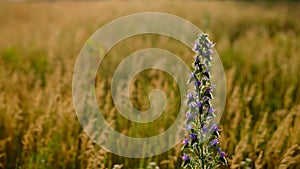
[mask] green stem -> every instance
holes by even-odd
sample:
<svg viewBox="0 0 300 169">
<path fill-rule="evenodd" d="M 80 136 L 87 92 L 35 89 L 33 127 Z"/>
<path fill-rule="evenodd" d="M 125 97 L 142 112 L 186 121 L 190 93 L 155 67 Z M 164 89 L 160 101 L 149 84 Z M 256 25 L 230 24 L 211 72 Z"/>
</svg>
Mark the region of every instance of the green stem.
<svg viewBox="0 0 300 169">
<path fill-rule="evenodd" d="M 205 169 L 204 160 L 204 148 L 203 144 L 202 140 L 203 142 L 202 134 L 201 135 L 201 147 L 200 145 L 201 158 L 200 156 L 202 165 L 201 167 L 203 167 L 203 169 Z M 199 112 L 200 126 L 202 126 L 203 121 L 201 113 L 199 109 L 198 110 Z M 199 87 L 201 86 L 197 86 L 198 88 L 198 100 L 199 104 L 201 100 L 200 93 L 200 89 Z M 198 77 L 194 77 L 198 80 L 200 80 L 196 78 Z M 200 132 L 202 133 L 202 131 Z"/>
</svg>

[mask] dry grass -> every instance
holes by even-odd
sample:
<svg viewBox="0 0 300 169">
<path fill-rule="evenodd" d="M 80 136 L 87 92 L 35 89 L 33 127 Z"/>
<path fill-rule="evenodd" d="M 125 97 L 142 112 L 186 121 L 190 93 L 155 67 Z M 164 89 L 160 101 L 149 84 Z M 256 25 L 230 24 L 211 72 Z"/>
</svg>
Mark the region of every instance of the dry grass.
<svg viewBox="0 0 300 169">
<path fill-rule="evenodd" d="M 223 130 L 221 143 L 228 154 L 230 164 L 227 168 L 300 168 L 300 81 L 299 77 L 300 65 L 300 24 L 298 20 L 300 3 L 277 4 L 261 3 L 217 3 L 190 1 L 161 1 L 154 3 L 135 1 L 102 1 L 100 2 L 78 2 L 0 3 L 0 154 L 0 168 L 111 168 L 116 164 L 123 165 L 123 168 L 146 168 L 148 161 L 155 161 L 162 168 L 179 168 L 180 160 L 178 156 L 180 145 L 161 155 L 145 159 L 132 159 L 120 157 L 106 152 L 92 142 L 82 130 L 76 117 L 72 103 L 71 83 L 73 67 L 77 56 L 86 39 L 95 31 L 103 25 L 114 19 L 127 14 L 146 11 L 157 11 L 171 13 L 189 20 L 211 35 L 212 39 L 217 43 L 217 49 L 225 68 L 227 79 L 227 101 L 221 124 Z M 137 50 L 149 47 L 158 47 L 167 49 L 179 55 L 188 64 L 192 62 L 192 53 L 178 42 L 165 37 L 145 35 L 126 40 L 115 47 L 101 66 L 106 73 L 99 72 L 96 89 L 99 106 L 107 120 L 118 130 L 126 134 L 136 136 L 150 136 L 161 132 L 171 125 L 178 109 L 178 89 L 171 77 L 159 71 L 147 71 L 138 76 L 131 86 L 131 100 L 138 109 L 147 109 L 149 105 L 147 101 L 148 93 L 152 88 L 159 88 L 165 91 L 168 98 L 168 105 L 163 116 L 153 123 L 145 125 L 136 125 L 120 116 L 113 106 L 111 98 L 109 78 L 122 57 Z"/>
</svg>

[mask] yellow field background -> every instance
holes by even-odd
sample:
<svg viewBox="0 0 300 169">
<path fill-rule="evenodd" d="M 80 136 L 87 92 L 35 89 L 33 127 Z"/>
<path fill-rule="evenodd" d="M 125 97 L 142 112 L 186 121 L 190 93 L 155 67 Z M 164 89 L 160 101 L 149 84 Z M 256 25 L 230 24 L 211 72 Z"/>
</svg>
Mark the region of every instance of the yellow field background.
<svg viewBox="0 0 300 169">
<path fill-rule="evenodd" d="M 220 142 L 228 157 L 229 164 L 226 168 L 300 168 L 300 21 L 300 3 L 293 2 L 285 3 L 216 2 L 180 1 L 103 1 L 73 2 L 30 2 L 16 3 L 0 2 L 0 169 L 31 169 L 62 168 L 66 169 L 97 168 L 112 168 L 116 164 L 123 165 L 123 168 L 146 168 L 149 162 L 154 161 L 163 169 L 180 168 L 180 145 L 165 153 L 151 158 L 135 159 L 120 157 L 106 152 L 92 142 L 82 130 L 75 113 L 72 101 L 72 75 L 77 56 L 85 42 L 95 31 L 105 24 L 119 17 L 138 12 L 153 11 L 170 13 L 188 20 L 210 35 L 210 39 L 216 43 L 216 48 L 223 63 L 227 80 L 227 101 L 220 125 L 222 129 Z M 177 41 L 164 37 L 152 35 L 142 35 L 127 39 L 116 46 L 100 66 L 102 70 L 96 80 L 96 90 L 99 107 L 110 124 L 124 134 L 140 137 L 148 137 L 164 131 L 174 120 L 180 100 L 178 89 L 172 78 L 160 71 L 152 70 L 144 71 L 135 78 L 130 87 L 130 98 L 134 106 L 143 111 L 149 107 L 148 94 L 154 88 L 162 89 L 168 98 L 168 103 L 163 116 L 156 121 L 146 125 L 137 125 L 123 118 L 114 108 L 110 92 L 110 77 L 120 61 L 129 54 L 137 50 L 152 47 L 164 48 L 180 56 L 190 66 L 193 61 L 193 53 Z"/>
</svg>

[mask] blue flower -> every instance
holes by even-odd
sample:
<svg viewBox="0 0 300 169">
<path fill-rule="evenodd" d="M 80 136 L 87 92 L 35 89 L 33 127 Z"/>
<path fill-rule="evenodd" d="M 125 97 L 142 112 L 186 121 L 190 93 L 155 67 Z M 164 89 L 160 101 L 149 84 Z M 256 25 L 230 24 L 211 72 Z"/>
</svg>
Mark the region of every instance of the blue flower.
<svg viewBox="0 0 300 169">
<path fill-rule="evenodd" d="M 187 105 L 192 109 L 196 108 L 196 106 L 197 106 L 195 102 L 192 102 Z"/>
<path fill-rule="evenodd" d="M 191 133 L 190 136 L 191 140 L 193 141 L 197 140 L 197 135 L 195 133 Z"/>
<path fill-rule="evenodd" d="M 192 119 L 193 118 L 193 114 L 189 112 L 187 114 L 186 112 L 186 116 L 188 119 Z"/>
<path fill-rule="evenodd" d="M 211 145 L 216 147 L 219 143 L 218 139 L 216 138 L 214 139 L 210 142 L 210 146 Z"/>
<path fill-rule="evenodd" d="M 190 75 L 190 77 L 188 81 L 188 83 L 190 83 L 194 81 L 195 79 L 195 75 L 193 71 Z"/>
<path fill-rule="evenodd" d="M 197 87 L 201 86 L 201 81 L 200 81 L 197 79 L 195 79 L 194 83 Z"/>
<path fill-rule="evenodd" d="M 226 156 L 225 152 L 221 152 L 220 155 L 220 161 L 221 161 L 226 165 L 227 165 L 227 161 L 225 157 Z"/>
<path fill-rule="evenodd" d="M 214 90 L 212 89 L 214 88 L 211 87 L 207 88 L 205 92 L 208 93 L 212 92 Z"/>
<path fill-rule="evenodd" d="M 210 78 L 210 74 L 208 69 L 202 74 L 205 76 L 209 79 Z"/>
<path fill-rule="evenodd" d="M 222 158 L 226 156 L 225 152 L 221 152 L 220 155 L 221 159 Z"/>
<path fill-rule="evenodd" d="M 198 109 L 200 112 L 201 113 L 202 113 L 203 107 L 203 103 L 199 102 L 197 103 Z"/>
<path fill-rule="evenodd" d="M 188 155 L 184 153 L 182 157 L 183 161 L 184 161 L 183 166 L 186 166 L 191 160 L 189 156 L 190 155 Z"/>
<path fill-rule="evenodd" d="M 220 131 L 219 127 L 215 124 L 212 124 L 211 131 L 212 129 L 212 135 L 216 136 L 217 138 L 220 137 L 219 131 Z"/>
<path fill-rule="evenodd" d="M 185 154 L 183 154 L 182 159 L 185 161 L 190 161 L 190 159 L 189 155 Z"/>
<path fill-rule="evenodd" d="M 195 43 L 193 49 L 194 51 L 198 51 L 200 48 L 200 47 L 198 43 Z"/>
<path fill-rule="evenodd" d="M 210 114 L 215 112 L 213 111 L 215 111 L 213 107 L 209 107 L 208 112 Z"/>
<path fill-rule="evenodd" d="M 193 93 L 189 93 L 187 96 L 188 100 L 187 104 L 188 104 L 194 101 L 194 97 Z"/>
<path fill-rule="evenodd" d="M 187 124 L 189 125 L 185 126 L 185 128 L 188 132 L 189 131 L 192 129 L 192 125 L 191 124 Z"/>
<path fill-rule="evenodd" d="M 189 140 L 185 138 L 182 143 L 185 144 L 183 145 L 189 144 Z"/>
<path fill-rule="evenodd" d="M 212 129 L 215 133 L 215 131 L 220 131 L 219 127 L 215 124 L 212 125 Z"/>
<path fill-rule="evenodd" d="M 211 42 L 209 43 L 208 44 L 208 48 L 213 48 L 215 45 Z"/>
<path fill-rule="evenodd" d="M 203 97 L 203 101 L 209 101 L 211 99 L 209 97 L 205 96 Z"/>
<path fill-rule="evenodd" d="M 202 128 L 202 132 L 205 133 L 209 132 L 208 131 L 208 128 L 203 126 Z"/>
<path fill-rule="evenodd" d="M 211 84 L 211 88 L 215 89 L 214 88 L 217 86 L 215 84 Z"/>
<path fill-rule="evenodd" d="M 213 54 L 213 51 L 210 49 L 206 51 L 205 55 L 208 57 Z"/>
<path fill-rule="evenodd" d="M 195 63 L 194 61 L 195 66 L 197 65 L 201 66 L 199 65 L 200 63 L 199 56 L 196 56 L 195 59 Z M 199 66 L 199 68 L 200 68 L 200 67 Z"/>
</svg>

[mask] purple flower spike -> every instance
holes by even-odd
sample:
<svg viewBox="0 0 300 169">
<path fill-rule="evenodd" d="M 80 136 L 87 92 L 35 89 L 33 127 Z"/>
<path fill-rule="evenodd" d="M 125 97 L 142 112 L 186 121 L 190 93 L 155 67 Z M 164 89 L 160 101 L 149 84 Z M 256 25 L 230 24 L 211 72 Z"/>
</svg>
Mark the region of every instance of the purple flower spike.
<svg viewBox="0 0 300 169">
<path fill-rule="evenodd" d="M 214 45 L 208 38 L 208 34 L 201 34 L 194 44 L 195 55 L 193 65 L 193 70 L 188 81 L 188 84 L 193 85 L 193 89 L 187 96 L 188 101 L 187 102 L 189 109 L 186 115 L 186 127 L 187 137 L 183 140 L 183 144 L 182 151 L 183 149 L 182 163 L 181 167 L 185 169 L 190 168 L 209 168 L 214 166 L 218 166 L 222 164 L 228 164 L 224 153 L 221 149 L 218 138 L 220 137 L 218 125 L 214 124 L 215 116 L 215 111 L 212 100 L 214 100 L 213 91 L 216 85 L 212 83 L 211 75 L 212 57 L 214 53 Z M 184 154 L 188 152 L 188 154 Z"/>
</svg>

